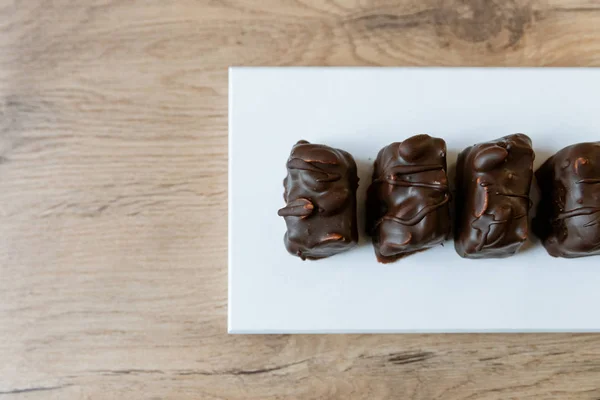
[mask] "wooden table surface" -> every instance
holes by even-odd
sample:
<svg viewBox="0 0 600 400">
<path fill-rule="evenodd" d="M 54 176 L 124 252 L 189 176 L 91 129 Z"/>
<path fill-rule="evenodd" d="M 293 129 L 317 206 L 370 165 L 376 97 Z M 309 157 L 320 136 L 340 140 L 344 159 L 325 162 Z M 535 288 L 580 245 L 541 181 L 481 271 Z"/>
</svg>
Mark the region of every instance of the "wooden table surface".
<svg viewBox="0 0 600 400">
<path fill-rule="evenodd" d="M 365 65 L 600 66 L 600 3 L 596 0 L 423 0 L 128 0 L 1 0 L 0 5 L 0 398 L 65 399 L 475 399 L 600 399 L 600 336 L 583 334 L 443 335 L 324 335 L 230 336 L 226 334 L 227 292 L 227 67 L 231 65 Z"/>
</svg>

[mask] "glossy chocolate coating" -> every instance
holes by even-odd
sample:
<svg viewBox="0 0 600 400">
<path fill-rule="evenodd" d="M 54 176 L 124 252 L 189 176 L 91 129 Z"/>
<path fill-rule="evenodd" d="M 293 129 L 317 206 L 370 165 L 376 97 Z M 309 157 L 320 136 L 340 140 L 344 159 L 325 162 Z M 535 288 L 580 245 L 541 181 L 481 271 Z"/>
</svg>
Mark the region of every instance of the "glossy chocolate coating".
<svg viewBox="0 0 600 400">
<path fill-rule="evenodd" d="M 530 138 L 522 133 L 503 137 L 497 140 L 479 144 L 469 147 L 459 154 L 457 163 L 456 196 L 455 248 L 459 255 L 466 258 L 502 258 L 514 255 L 521 248 L 528 236 L 528 214 L 531 203 L 529 195 L 533 171 L 534 154 Z"/>
<path fill-rule="evenodd" d="M 451 228 L 449 212 L 449 204 L 450 196 L 446 171 L 446 145 L 444 140 L 426 135 L 416 135 L 402 142 L 393 143 L 381 149 L 374 164 L 373 181 L 367 192 L 367 233 L 372 236 L 375 252 L 379 262 L 386 263 L 394 261 L 402 257 L 440 244 L 448 237 Z"/>
<path fill-rule="evenodd" d="M 358 241 L 356 206 L 356 192 L 358 185 L 357 169 L 355 161 L 349 153 L 323 145 L 311 144 L 306 141 L 299 141 L 293 148 L 287 162 L 287 177 L 283 180 L 286 206 L 278 211 L 278 215 L 284 217 L 287 227 L 284 242 L 288 252 L 303 259 L 320 259 L 334 255 L 354 247 Z"/>
<path fill-rule="evenodd" d="M 541 198 L 533 224 L 534 233 L 541 238 L 543 244 L 550 255 L 556 257 L 572 258 L 595 255 L 600 255 L 600 141 L 591 143 L 581 143 L 564 148 L 549 159 L 536 171 L 536 179 L 541 191 Z"/>
</svg>

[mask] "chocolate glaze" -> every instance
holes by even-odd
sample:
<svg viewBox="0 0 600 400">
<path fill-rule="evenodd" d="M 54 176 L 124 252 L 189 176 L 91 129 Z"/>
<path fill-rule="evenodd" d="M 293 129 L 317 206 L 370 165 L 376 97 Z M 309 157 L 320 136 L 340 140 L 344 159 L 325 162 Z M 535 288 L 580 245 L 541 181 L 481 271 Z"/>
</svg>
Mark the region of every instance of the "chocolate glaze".
<svg viewBox="0 0 600 400">
<path fill-rule="evenodd" d="M 284 217 L 287 227 L 284 241 L 287 251 L 303 259 L 320 259 L 334 255 L 354 247 L 358 241 L 356 206 L 356 192 L 358 185 L 357 169 L 355 161 L 349 153 L 323 145 L 314 144 L 301 140 L 293 148 L 287 162 L 288 175 L 283 181 L 286 206 L 278 211 L 278 215 Z"/>
<path fill-rule="evenodd" d="M 460 153 L 457 163 L 456 196 L 455 247 L 459 255 L 466 258 L 501 258 L 514 255 L 521 247 L 528 237 L 528 214 L 531 203 L 529 195 L 533 171 L 534 154 L 530 137 L 523 134 L 514 134 L 492 141 L 471 146 Z"/>
<path fill-rule="evenodd" d="M 450 196 L 446 171 L 446 145 L 444 140 L 426 135 L 416 135 L 402 142 L 393 143 L 381 149 L 374 164 L 373 180 L 367 194 L 367 219 L 366 223 L 367 233 L 372 236 L 375 251 L 378 261 L 384 263 L 392 262 L 404 256 L 441 244 L 448 236 L 450 232 L 449 200 Z"/>
<path fill-rule="evenodd" d="M 541 191 L 541 200 L 537 209 L 537 214 L 533 221 L 533 229 L 535 234 L 541 238 L 543 244 L 550 255 L 556 257 L 572 258 L 595 255 L 600 255 L 600 142 L 574 144 L 563 149 L 546 161 L 536 172 L 536 179 Z"/>
</svg>

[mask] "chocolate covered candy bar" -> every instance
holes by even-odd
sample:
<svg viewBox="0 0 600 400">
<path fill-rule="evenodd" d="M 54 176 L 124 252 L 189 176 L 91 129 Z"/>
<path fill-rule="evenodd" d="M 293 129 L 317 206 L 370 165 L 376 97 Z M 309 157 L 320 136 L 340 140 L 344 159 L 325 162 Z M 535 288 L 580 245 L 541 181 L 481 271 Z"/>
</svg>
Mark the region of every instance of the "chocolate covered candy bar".
<svg viewBox="0 0 600 400">
<path fill-rule="evenodd" d="M 379 262 L 386 263 L 394 261 L 402 257 L 440 244 L 448 237 L 451 228 L 449 212 L 450 195 L 446 171 L 446 145 L 444 140 L 426 135 L 416 135 L 402 142 L 393 143 L 381 149 L 374 164 L 373 180 L 367 194 L 366 226 L 368 234 L 372 236 L 375 252 Z"/>
<path fill-rule="evenodd" d="M 556 257 L 573 258 L 600 254 L 600 141 L 590 143 L 581 143 L 564 148 L 549 159 L 536 171 L 536 177 L 541 193 L 541 198 L 533 224 L 534 233 L 541 238 L 543 244 L 550 255 Z"/>
<path fill-rule="evenodd" d="M 460 153 L 457 164 L 456 191 L 455 247 L 458 254 L 466 258 L 501 258 L 513 255 L 521 248 L 528 236 L 528 214 L 530 206 L 529 194 L 533 171 L 534 154 L 530 138 L 523 134 L 514 134 L 492 141 L 471 146 Z"/>
<path fill-rule="evenodd" d="M 288 252 L 303 259 L 319 259 L 331 256 L 347 250 L 355 246 L 358 240 L 356 208 L 356 192 L 358 185 L 357 168 L 353 157 L 347 152 L 324 145 L 312 144 L 306 141 L 299 141 L 293 148 L 287 162 L 287 176 L 284 180 L 284 199 L 287 205 L 278 211 L 278 215 L 284 217 L 287 227 L 287 231 L 284 237 L 285 246 Z"/>
</svg>

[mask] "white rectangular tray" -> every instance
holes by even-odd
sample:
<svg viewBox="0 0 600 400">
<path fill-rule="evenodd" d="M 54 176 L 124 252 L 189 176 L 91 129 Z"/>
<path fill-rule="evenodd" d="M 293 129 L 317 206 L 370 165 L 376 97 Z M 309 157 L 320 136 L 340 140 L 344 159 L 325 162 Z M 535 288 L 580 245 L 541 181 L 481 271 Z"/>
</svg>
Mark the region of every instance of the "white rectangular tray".
<svg viewBox="0 0 600 400">
<path fill-rule="evenodd" d="M 301 260 L 288 254 L 282 242 L 286 224 L 276 211 L 284 205 L 282 197 L 286 161 L 291 148 L 300 138 L 344 149 L 355 157 L 359 170 L 359 215 L 362 220 L 365 192 L 370 182 L 372 163 L 380 147 L 421 132 L 446 139 L 449 165 L 455 164 L 457 153 L 469 145 L 520 131 L 531 136 L 536 154 L 535 168 L 560 148 L 577 142 L 600 140 L 600 69 L 356 68 L 231 68 L 230 72 L 229 113 L 229 294 L 228 328 L 230 333 L 330 333 L 600 331 L 600 256 L 572 260 L 551 258 L 536 240 L 512 258 L 489 260 L 464 260 L 455 253 L 453 243 L 414 255 L 388 265 L 377 264 L 370 240 L 362 236 L 360 246 L 346 253 L 315 262 Z"/>
</svg>

